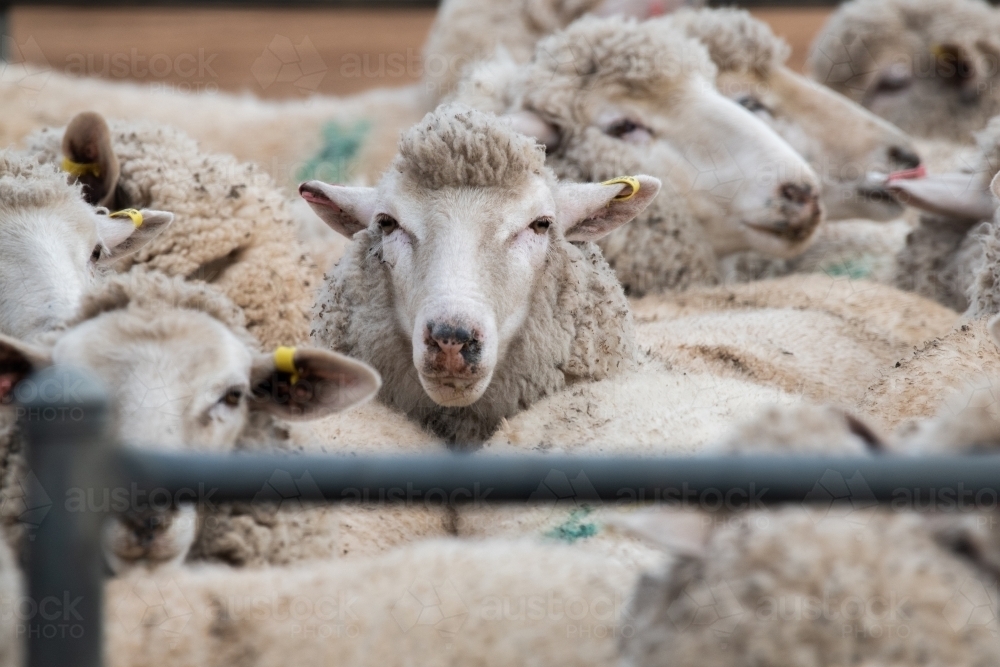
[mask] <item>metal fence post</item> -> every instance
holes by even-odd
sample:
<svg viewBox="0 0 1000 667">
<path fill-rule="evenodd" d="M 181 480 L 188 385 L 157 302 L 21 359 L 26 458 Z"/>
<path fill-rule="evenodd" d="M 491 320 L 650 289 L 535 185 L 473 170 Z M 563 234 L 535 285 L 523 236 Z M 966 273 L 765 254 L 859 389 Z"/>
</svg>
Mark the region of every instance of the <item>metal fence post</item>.
<svg viewBox="0 0 1000 667">
<path fill-rule="evenodd" d="M 100 546 L 102 514 L 86 506 L 87 492 L 100 496 L 110 477 L 108 471 L 110 444 L 108 437 L 109 403 L 106 391 L 91 376 L 72 368 L 52 367 L 35 374 L 18 386 L 18 417 L 26 436 L 28 470 L 38 481 L 29 487 L 29 507 L 34 509 L 29 533 L 28 598 L 24 607 L 29 667 L 100 667 L 102 663 L 102 607 L 104 568 Z M 82 490 L 84 508 L 78 501 Z"/>
</svg>

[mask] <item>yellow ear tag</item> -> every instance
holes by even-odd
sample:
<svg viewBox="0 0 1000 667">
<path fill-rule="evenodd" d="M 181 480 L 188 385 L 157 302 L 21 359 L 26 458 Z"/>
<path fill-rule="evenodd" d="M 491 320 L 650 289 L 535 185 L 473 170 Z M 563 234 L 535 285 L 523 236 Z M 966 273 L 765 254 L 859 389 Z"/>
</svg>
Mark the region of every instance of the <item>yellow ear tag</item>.
<svg viewBox="0 0 1000 667">
<path fill-rule="evenodd" d="M 143 224 L 143 217 L 140 211 L 135 209 L 124 209 L 110 214 L 109 218 L 130 218 L 137 229 Z"/>
<path fill-rule="evenodd" d="M 100 177 L 100 169 L 98 163 L 77 163 L 64 156 L 61 166 L 64 171 L 77 178 L 87 175 L 92 175 L 96 177 Z"/>
<path fill-rule="evenodd" d="M 294 363 L 295 347 L 278 346 L 274 353 L 274 360 L 276 368 L 279 372 L 290 373 L 290 381 L 293 386 L 299 381 L 299 374 Z"/>
<path fill-rule="evenodd" d="M 601 185 L 610 185 L 621 184 L 631 186 L 631 191 L 627 194 L 618 194 L 613 199 L 608 202 L 608 207 L 613 202 L 625 201 L 630 199 L 638 193 L 640 189 L 640 183 L 637 178 L 629 176 L 622 176 L 601 183 Z"/>
</svg>

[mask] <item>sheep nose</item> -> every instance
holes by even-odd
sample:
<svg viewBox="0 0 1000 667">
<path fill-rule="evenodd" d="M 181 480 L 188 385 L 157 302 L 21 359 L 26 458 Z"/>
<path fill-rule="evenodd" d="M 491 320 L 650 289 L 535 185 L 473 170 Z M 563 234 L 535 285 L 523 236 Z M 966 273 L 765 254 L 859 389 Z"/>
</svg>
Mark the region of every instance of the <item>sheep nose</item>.
<svg viewBox="0 0 1000 667">
<path fill-rule="evenodd" d="M 795 243 L 808 239 L 819 223 L 821 217 L 818 192 L 810 183 L 792 182 L 786 182 L 779 186 L 778 191 L 780 206 L 784 219 L 782 223 L 774 227 L 773 233 Z"/>
<path fill-rule="evenodd" d="M 897 165 L 903 169 L 912 169 L 921 165 L 921 158 L 911 150 L 898 146 L 891 146 L 888 152 L 888 156 L 893 165 Z"/>
<path fill-rule="evenodd" d="M 779 188 L 781 198 L 787 202 L 799 205 L 804 205 L 810 203 L 815 200 L 811 184 L 784 183 Z"/>
<path fill-rule="evenodd" d="M 456 372 L 462 371 L 479 360 L 481 342 L 473 329 L 463 326 L 445 322 L 428 321 L 426 325 L 425 342 L 428 348 L 428 352 L 435 356 L 435 365 L 441 369 Z"/>
<path fill-rule="evenodd" d="M 474 337 L 470 330 L 460 326 L 454 326 L 442 323 L 428 323 L 428 329 L 431 339 L 443 350 L 449 351 L 450 350 L 459 351 L 467 344 L 473 341 Z"/>
</svg>

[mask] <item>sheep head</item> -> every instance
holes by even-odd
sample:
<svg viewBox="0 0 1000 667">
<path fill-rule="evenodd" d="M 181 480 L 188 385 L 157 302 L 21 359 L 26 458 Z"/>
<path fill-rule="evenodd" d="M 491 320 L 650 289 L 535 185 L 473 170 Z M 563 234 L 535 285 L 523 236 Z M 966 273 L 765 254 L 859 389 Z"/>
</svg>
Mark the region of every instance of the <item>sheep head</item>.
<svg viewBox="0 0 1000 667">
<path fill-rule="evenodd" d="M 248 426 L 251 413 L 259 410 L 290 419 L 315 419 L 371 399 L 380 386 L 379 375 L 367 365 L 333 352 L 310 349 L 282 349 L 278 354 L 257 352 L 255 342 L 243 329 L 241 312 L 213 288 L 155 275 L 129 274 L 114 278 L 86 298 L 79 319 L 65 331 L 49 335 L 37 345 L 0 335 L 0 403 L 7 404 L 30 390 L 30 373 L 51 364 L 68 364 L 90 371 L 112 391 L 115 438 L 130 445 L 171 450 L 230 451 Z M 195 509 L 188 498 L 179 496 L 154 505 L 151 499 L 130 498 L 125 506 L 111 506 L 116 515 L 106 526 L 105 553 L 111 568 L 118 572 L 141 562 L 156 564 L 183 561 L 195 537 Z"/>
<path fill-rule="evenodd" d="M 639 23 L 616 19 L 585 18 L 541 42 L 522 82 L 520 99 L 510 111 L 520 113 L 519 126 L 528 127 L 524 114 L 533 114 L 548 126 L 546 144 L 555 170 L 600 180 L 614 173 L 647 172 L 662 178 L 672 198 L 702 224 L 717 255 L 752 249 L 772 256 L 791 257 L 804 250 L 822 219 L 819 179 L 802 157 L 762 121 L 719 93 L 715 86 L 716 69 L 702 46 L 658 19 Z"/>
<path fill-rule="evenodd" d="M 105 210 L 95 210 L 81 198 L 79 189 L 66 184 L 64 175 L 49 165 L 40 165 L 31 158 L 14 152 L 0 153 L 0 286 L 0 332 L 23 338 L 57 327 L 74 314 L 84 293 L 101 270 L 120 258 L 137 251 L 166 229 L 174 217 L 170 213 L 145 209 L 126 215 L 109 215 Z"/>
<path fill-rule="evenodd" d="M 551 289 L 539 279 L 557 243 L 595 241 L 634 218 L 652 200 L 661 185 L 655 177 L 639 176 L 629 183 L 589 184 L 558 184 L 544 165 L 544 152 L 532 140 L 516 134 L 493 117 L 477 112 L 451 109 L 432 113 L 402 138 L 398 160 L 376 188 L 343 187 L 312 181 L 300 185 L 300 194 L 332 228 L 348 237 L 363 233 L 379 259 L 391 292 L 398 334 L 410 341 L 414 366 L 425 393 L 440 406 L 452 407 L 472 405 L 483 395 L 508 348 L 525 326 L 535 290 Z"/>
<path fill-rule="evenodd" d="M 913 135 L 968 142 L 971 132 L 985 126 L 988 119 L 1000 111 L 1000 97 L 996 93 L 1000 44 L 996 37 L 1000 21 L 1000 14 L 988 4 L 971 0 L 922 0 L 918 2 L 857 0 L 841 5 L 815 40 L 809 58 L 810 73 L 813 79 L 852 99 Z"/>
<path fill-rule="evenodd" d="M 717 87 L 720 93 L 744 107 L 768 125 L 806 159 L 822 180 L 822 197 L 827 219 L 862 218 L 888 221 L 901 215 L 903 208 L 883 186 L 884 174 L 918 167 L 920 160 L 911 141 L 902 131 L 858 104 L 804 77 L 784 66 L 790 50 L 784 41 L 775 36 L 767 24 L 751 16 L 748 11 L 729 8 L 681 12 L 661 22 L 668 27 L 678 27 L 704 45 L 718 70 Z"/>
</svg>

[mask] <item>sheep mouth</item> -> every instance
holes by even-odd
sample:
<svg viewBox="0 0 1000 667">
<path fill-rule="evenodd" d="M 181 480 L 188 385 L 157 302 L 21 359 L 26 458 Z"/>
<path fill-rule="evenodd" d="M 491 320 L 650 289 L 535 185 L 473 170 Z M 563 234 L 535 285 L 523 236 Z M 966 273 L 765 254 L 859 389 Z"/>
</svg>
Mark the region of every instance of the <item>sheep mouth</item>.
<svg viewBox="0 0 1000 667">
<path fill-rule="evenodd" d="M 819 223 L 820 213 L 818 211 L 804 222 L 792 223 L 786 220 L 778 220 L 767 223 L 759 223 L 743 222 L 745 226 L 759 233 L 778 238 L 793 244 L 797 244 L 807 241 L 812 235 Z"/>
<path fill-rule="evenodd" d="M 902 207 L 901 203 L 893 192 L 884 187 L 875 187 L 868 185 L 861 185 L 856 188 L 856 191 L 859 196 L 869 202 L 878 203 L 900 207 Z"/>
<path fill-rule="evenodd" d="M 419 379 L 426 393 L 434 402 L 443 407 L 463 407 L 473 404 L 481 398 L 490 382 L 492 373 L 483 376 L 458 378 L 453 376 L 441 375 L 436 376 L 420 374 Z"/>
</svg>

